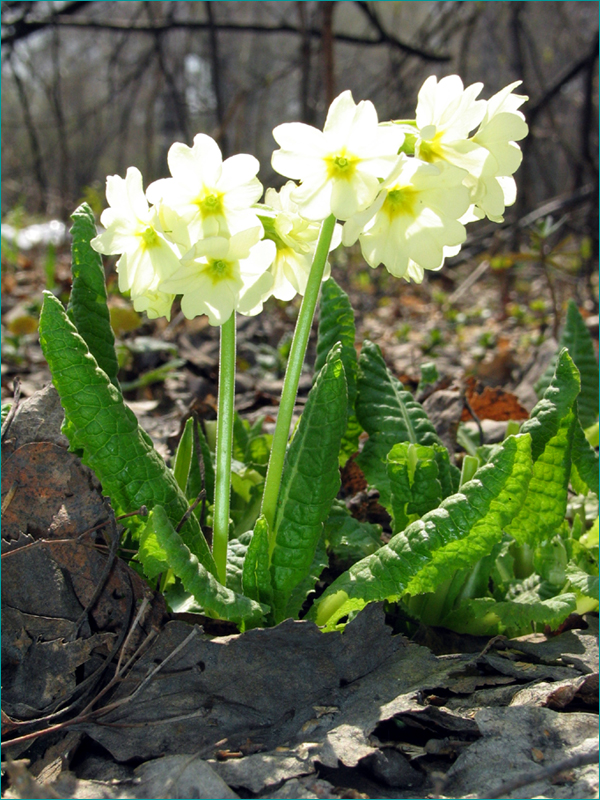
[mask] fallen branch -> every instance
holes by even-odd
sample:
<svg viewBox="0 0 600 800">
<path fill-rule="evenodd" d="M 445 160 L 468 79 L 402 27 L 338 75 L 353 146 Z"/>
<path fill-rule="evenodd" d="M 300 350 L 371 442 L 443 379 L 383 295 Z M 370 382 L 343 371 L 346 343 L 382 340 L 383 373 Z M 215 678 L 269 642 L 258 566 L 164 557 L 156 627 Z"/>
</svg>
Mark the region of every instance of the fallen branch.
<svg viewBox="0 0 600 800">
<path fill-rule="evenodd" d="M 590 764 L 597 764 L 599 757 L 599 751 L 598 748 L 589 753 L 580 754 L 567 758 L 547 767 L 526 772 L 510 780 L 505 781 L 490 792 L 483 795 L 478 795 L 476 800 L 495 800 L 506 796 L 515 790 L 527 785 L 530 785 L 539 781 L 551 778 L 563 771 Z"/>
</svg>

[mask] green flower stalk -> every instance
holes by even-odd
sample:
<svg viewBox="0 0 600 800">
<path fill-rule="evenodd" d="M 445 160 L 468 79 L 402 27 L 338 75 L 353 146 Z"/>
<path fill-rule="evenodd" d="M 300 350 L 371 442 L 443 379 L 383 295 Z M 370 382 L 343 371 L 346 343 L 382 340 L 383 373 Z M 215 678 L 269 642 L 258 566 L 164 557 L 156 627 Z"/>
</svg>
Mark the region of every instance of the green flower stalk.
<svg viewBox="0 0 600 800">
<path fill-rule="evenodd" d="M 216 455 L 215 499 L 213 521 L 213 557 L 215 561 L 219 581 L 225 586 L 229 527 L 230 496 L 231 486 L 231 467 L 233 432 L 236 353 L 236 316 L 234 311 L 227 321 L 221 326 L 220 339 L 220 360 L 218 390 L 218 406 Z"/>
</svg>

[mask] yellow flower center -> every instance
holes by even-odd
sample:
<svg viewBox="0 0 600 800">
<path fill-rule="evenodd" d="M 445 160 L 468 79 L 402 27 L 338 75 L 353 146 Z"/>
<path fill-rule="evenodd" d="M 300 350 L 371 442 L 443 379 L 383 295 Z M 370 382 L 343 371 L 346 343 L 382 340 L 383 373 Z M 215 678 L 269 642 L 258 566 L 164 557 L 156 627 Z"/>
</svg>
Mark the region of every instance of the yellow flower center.
<svg viewBox="0 0 600 800">
<path fill-rule="evenodd" d="M 336 156 L 330 156 L 325 159 L 327 166 L 329 178 L 350 180 L 354 173 L 357 165 L 360 160 L 344 151 Z"/>
<path fill-rule="evenodd" d="M 418 157 L 422 160 L 430 163 L 444 158 L 444 157 L 440 143 L 443 136 L 443 131 L 437 131 L 431 140 L 422 140 L 418 146 Z"/>
<path fill-rule="evenodd" d="M 159 246 L 160 242 L 160 239 L 154 228 L 149 225 L 144 231 L 139 234 L 142 240 L 143 244 L 142 246 L 146 249 L 150 249 Z"/>
<path fill-rule="evenodd" d="M 219 214 L 223 213 L 222 199 L 223 195 L 219 193 L 212 193 L 208 192 L 203 196 L 199 197 L 196 203 L 203 217 Z"/>
<path fill-rule="evenodd" d="M 414 188 L 407 186 L 405 187 L 393 189 L 389 191 L 383 205 L 382 210 L 387 214 L 390 219 L 400 215 L 409 215 L 414 216 L 414 208 L 418 193 Z"/>
<path fill-rule="evenodd" d="M 221 281 L 230 279 L 234 277 L 233 263 L 220 259 L 211 259 L 208 263 L 208 267 L 207 271 L 213 283 L 216 284 Z"/>
</svg>

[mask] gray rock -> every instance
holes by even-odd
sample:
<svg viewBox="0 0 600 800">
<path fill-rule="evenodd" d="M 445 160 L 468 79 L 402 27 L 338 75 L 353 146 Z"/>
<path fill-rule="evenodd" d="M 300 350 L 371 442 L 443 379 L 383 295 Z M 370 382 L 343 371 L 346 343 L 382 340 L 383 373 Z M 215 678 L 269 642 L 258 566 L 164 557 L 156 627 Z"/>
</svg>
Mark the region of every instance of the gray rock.
<svg viewBox="0 0 600 800">
<path fill-rule="evenodd" d="M 366 758 L 363 763 L 370 771 L 375 779 L 388 786 L 396 788 L 409 788 L 421 784 L 424 779 L 423 774 L 414 769 L 407 758 L 395 748 L 382 748 Z"/>
<path fill-rule="evenodd" d="M 179 798 L 183 800 L 232 800 L 238 797 L 208 763 L 197 757 L 179 755 L 181 756 L 169 756 L 144 763 L 135 770 L 136 777 L 141 781 L 136 795 L 141 798 Z"/>
</svg>

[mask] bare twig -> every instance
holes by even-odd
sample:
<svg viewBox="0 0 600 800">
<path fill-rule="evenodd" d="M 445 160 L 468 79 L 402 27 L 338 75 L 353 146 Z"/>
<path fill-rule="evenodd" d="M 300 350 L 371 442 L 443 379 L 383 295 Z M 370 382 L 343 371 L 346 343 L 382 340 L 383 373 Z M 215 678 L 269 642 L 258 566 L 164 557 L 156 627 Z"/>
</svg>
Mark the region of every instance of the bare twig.
<svg viewBox="0 0 600 800">
<path fill-rule="evenodd" d="M 464 398 L 464 402 L 466 407 L 474 421 L 478 429 L 479 435 L 479 440 L 480 446 L 483 446 L 485 442 L 485 438 L 481 422 L 478 416 L 473 410 L 465 392 Z"/>
<path fill-rule="evenodd" d="M 54 21 L 55 24 L 65 27 L 85 29 L 126 31 L 132 33 L 154 33 L 158 30 L 188 29 L 193 30 L 210 30 L 210 23 L 196 20 L 173 20 L 161 25 L 153 26 L 138 24 L 132 25 L 128 22 L 108 21 L 74 18 L 64 18 L 57 16 Z M 340 33 L 333 34 L 336 41 L 365 46 L 378 46 L 385 44 L 428 61 L 446 62 L 452 58 L 449 54 L 433 52 L 411 46 L 388 33 L 383 32 L 375 39 Z M 219 32 L 252 32 L 256 33 L 302 35 L 302 31 L 296 26 L 284 23 L 274 26 L 255 24 L 236 24 L 219 22 Z M 311 38 L 320 39 L 322 31 L 317 27 L 310 27 L 306 32 Z M 7 43 L 14 41 L 14 36 L 8 34 L 2 42 Z M 30 23 L 26 23 L 23 29 L 25 36 L 30 34 L 27 30 Z M 35 30 L 45 26 L 37 24 Z"/>
<path fill-rule="evenodd" d="M 88 603 L 75 623 L 73 632 L 71 636 L 72 641 L 77 637 L 81 626 L 96 603 L 102 592 L 109 575 L 113 568 L 120 540 L 119 532 L 116 523 L 113 511 L 105 498 L 103 503 L 109 514 L 109 521 L 111 528 L 111 539 L 109 553 L 100 578 Z"/>
<path fill-rule="evenodd" d="M 13 402 L 1 429 L 1 440 L 3 441 L 15 417 L 20 401 L 21 387 L 19 378 L 15 377 L 13 383 Z"/>
<path fill-rule="evenodd" d="M 516 789 L 553 777 L 563 771 L 572 769 L 589 764 L 597 764 L 599 757 L 599 750 L 597 749 L 589 753 L 575 755 L 557 762 L 547 767 L 524 773 L 510 780 L 505 781 L 496 787 L 490 792 L 483 795 L 478 795 L 478 800 L 493 800 L 507 796 Z"/>
</svg>

